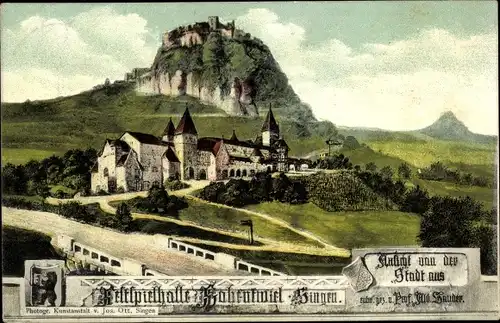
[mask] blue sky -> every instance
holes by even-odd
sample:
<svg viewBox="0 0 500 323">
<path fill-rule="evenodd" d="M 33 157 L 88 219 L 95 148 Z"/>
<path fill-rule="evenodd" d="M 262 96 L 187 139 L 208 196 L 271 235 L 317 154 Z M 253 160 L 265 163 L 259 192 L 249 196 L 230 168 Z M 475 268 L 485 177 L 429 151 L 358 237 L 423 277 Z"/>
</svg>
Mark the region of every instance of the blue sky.
<svg viewBox="0 0 500 323">
<path fill-rule="evenodd" d="M 126 71 L 137 66 L 150 66 L 159 45 L 159 37 L 163 31 L 196 21 L 205 21 L 209 15 L 218 15 L 224 20 L 235 20 L 238 27 L 263 40 L 269 47 L 301 99 L 311 105 L 317 118 L 329 120 L 339 125 L 376 127 L 394 130 L 415 129 L 427 126 L 445 111 L 452 110 L 473 132 L 498 134 L 498 66 L 497 3 L 493 1 L 375 2 L 360 2 L 213 3 L 95 4 L 1 4 L 2 32 L 2 101 L 19 101 L 48 98 L 77 93 L 101 82 L 106 78 L 121 79 Z"/>
</svg>

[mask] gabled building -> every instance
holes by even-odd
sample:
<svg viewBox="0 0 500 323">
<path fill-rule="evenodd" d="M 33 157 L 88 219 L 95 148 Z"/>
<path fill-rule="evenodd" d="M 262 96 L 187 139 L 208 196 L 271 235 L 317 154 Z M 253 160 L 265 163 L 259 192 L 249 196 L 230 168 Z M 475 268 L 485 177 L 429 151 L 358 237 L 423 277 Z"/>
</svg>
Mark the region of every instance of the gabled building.
<svg viewBox="0 0 500 323">
<path fill-rule="evenodd" d="M 160 185 L 170 178 L 175 178 L 183 180 L 222 180 L 235 177 L 248 177 L 260 171 L 286 171 L 288 167 L 288 154 L 289 148 L 284 139 L 280 136 L 279 127 L 270 108 L 261 130 L 261 134 L 254 140 L 240 140 L 234 129 L 232 136 L 228 139 L 214 137 L 206 137 L 198 138 L 198 132 L 188 109 L 186 109 L 176 128 L 170 119 L 161 137 L 137 132 L 126 132 L 118 139 L 113 140 L 107 139 L 98 155 L 98 160 L 92 169 L 91 178 L 91 189 L 94 194 L 101 191 L 114 192 L 119 189 L 125 191 L 136 191 L 147 190 L 153 185 Z"/>
</svg>

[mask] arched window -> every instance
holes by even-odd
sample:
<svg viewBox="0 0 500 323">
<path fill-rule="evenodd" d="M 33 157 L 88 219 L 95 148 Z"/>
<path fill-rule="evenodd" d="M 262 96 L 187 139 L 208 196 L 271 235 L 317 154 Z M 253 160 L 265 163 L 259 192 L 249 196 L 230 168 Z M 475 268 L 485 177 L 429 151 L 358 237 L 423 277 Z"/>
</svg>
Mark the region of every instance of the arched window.
<svg viewBox="0 0 500 323">
<path fill-rule="evenodd" d="M 201 169 L 199 175 L 200 180 L 205 180 L 207 179 L 207 175 L 205 170 L 203 169 Z"/>
<path fill-rule="evenodd" d="M 245 169 L 243 169 L 242 174 L 243 177 L 246 177 L 247 175 L 247 170 Z"/>
<path fill-rule="evenodd" d="M 234 177 L 235 176 L 235 172 L 234 169 L 231 169 L 229 175 L 229 177 Z"/>
<path fill-rule="evenodd" d="M 252 169 L 250 171 L 250 176 L 253 176 L 251 177 L 255 176 L 255 171 L 256 170 Z"/>
<path fill-rule="evenodd" d="M 240 177 L 241 175 L 241 171 L 239 168 L 236 172 L 236 177 Z"/>
<path fill-rule="evenodd" d="M 155 166 L 152 167 L 152 172 L 158 172 L 158 168 Z"/>
<path fill-rule="evenodd" d="M 108 177 L 109 175 L 109 173 L 108 168 L 104 168 L 103 173 L 104 173 L 104 177 Z"/>
</svg>

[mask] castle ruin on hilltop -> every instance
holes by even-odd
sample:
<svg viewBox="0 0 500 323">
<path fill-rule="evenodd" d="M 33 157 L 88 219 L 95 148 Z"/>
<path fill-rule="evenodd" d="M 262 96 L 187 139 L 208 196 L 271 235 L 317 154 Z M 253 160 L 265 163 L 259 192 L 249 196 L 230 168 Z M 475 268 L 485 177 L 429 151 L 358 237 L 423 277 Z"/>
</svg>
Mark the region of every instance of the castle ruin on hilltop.
<svg viewBox="0 0 500 323">
<path fill-rule="evenodd" d="M 179 69 L 175 71 L 158 71 L 153 68 L 134 68 L 131 72 L 125 73 L 124 82 L 136 83 L 136 92 L 143 94 L 161 94 L 169 96 L 182 96 L 187 95 L 198 99 L 205 104 L 211 104 L 220 108 L 230 115 L 253 116 L 258 116 L 258 110 L 254 100 L 258 86 L 250 77 L 242 78 L 235 76 L 230 84 L 213 88 L 200 81 L 200 72 Z M 218 16 L 210 16 L 207 22 L 198 22 L 185 26 L 181 26 L 162 34 L 162 44 L 161 48 L 164 52 L 181 47 L 191 47 L 203 45 L 207 40 L 210 34 L 218 33 L 223 37 L 234 39 L 241 37 L 249 39 L 251 35 L 235 28 L 235 21 L 225 24 L 221 23 Z"/>
<path fill-rule="evenodd" d="M 197 22 L 191 25 L 182 26 L 164 33 L 162 39 L 162 46 L 164 49 L 168 49 L 179 46 L 182 47 L 190 47 L 194 45 L 200 45 L 204 43 L 208 37 L 209 34 L 215 32 L 220 32 L 223 37 L 233 38 L 235 34 L 235 21 L 225 24 L 220 23 L 218 16 L 210 16 L 207 22 Z"/>
</svg>

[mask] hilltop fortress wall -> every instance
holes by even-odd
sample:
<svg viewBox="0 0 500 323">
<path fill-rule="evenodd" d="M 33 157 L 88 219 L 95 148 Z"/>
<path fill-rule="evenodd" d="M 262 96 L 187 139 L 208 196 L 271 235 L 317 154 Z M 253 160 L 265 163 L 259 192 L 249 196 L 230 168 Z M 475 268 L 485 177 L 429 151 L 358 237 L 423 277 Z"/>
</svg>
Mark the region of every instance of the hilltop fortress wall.
<svg viewBox="0 0 500 323">
<path fill-rule="evenodd" d="M 164 49 L 168 49 L 179 46 L 184 47 L 190 47 L 196 45 L 202 45 L 206 40 L 211 32 L 220 32 L 224 37 L 233 38 L 235 33 L 235 23 L 233 20 L 231 23 L 225 24 L 220 23 L 218 16 L 210 16 L 208 22 L 198 22 L 194 24 L 185 26 L 181 26 L 173 30 L 164 33 L 162 39 L 162 46 Z"/>
</svg>

